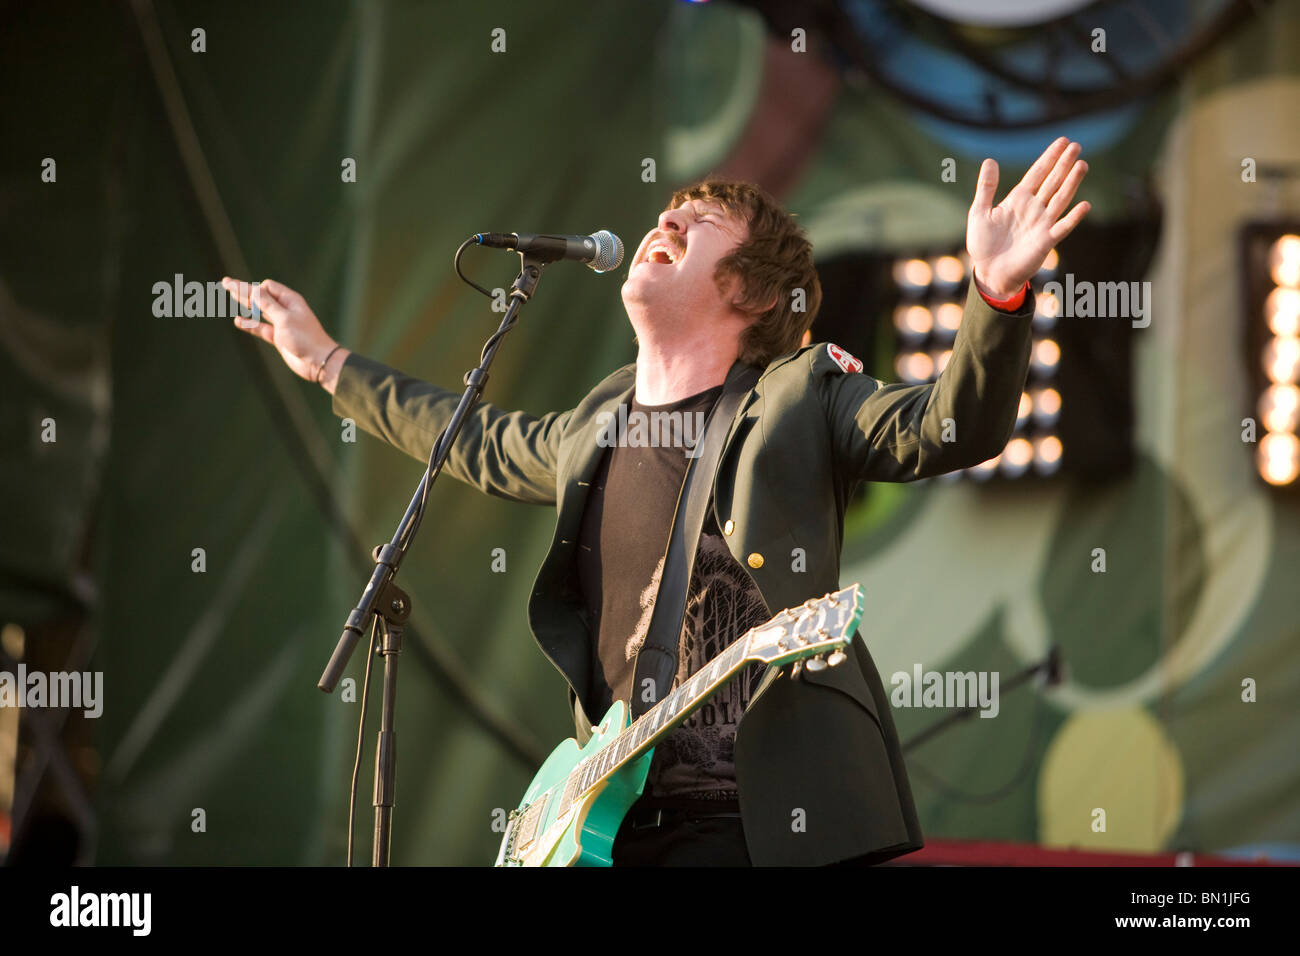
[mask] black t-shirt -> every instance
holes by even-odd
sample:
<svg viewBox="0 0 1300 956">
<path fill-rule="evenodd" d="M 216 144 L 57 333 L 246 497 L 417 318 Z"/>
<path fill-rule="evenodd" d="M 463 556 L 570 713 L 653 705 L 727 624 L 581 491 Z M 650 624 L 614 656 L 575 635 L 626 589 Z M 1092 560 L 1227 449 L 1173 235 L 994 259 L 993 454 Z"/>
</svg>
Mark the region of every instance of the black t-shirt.
<svg viewBox="0 0 1300 956">
<path fill-rule="evenodd" d="M 671 524 L 689 460 L 678 436 L 695 439 L 723 388 L 718 387 L 667 405 L 645 406 L 634 400 L 612 435 L 618 441 L 606 452 L 592 482 L 578 541 L 578 573 L 592 625 L 592 682 L 586 703 L 588 715 L 597 720 L 615 700 L 630 700 L 636 657 L 650 625 Z M 738 722 L 762 673 L 762 665 L 751 665 L 726 684 L 655 749 L 646 794 L 656 798 L 735 799 L 734 737 Z M 751 628 L 766 622 L 771 616 L 751 578 L 731 554 L 709 508 L 702 533 L 688 592 L 679 650 L 678 685 Z"/>
</svg>

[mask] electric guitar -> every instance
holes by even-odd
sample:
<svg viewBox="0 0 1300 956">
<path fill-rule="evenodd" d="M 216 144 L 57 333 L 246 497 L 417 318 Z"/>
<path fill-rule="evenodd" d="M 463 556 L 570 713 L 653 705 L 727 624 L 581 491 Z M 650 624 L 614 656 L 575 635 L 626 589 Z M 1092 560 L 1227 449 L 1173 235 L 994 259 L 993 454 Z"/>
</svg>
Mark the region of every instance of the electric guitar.
<svg viewBox="0 0 1300 956">
<path fill-rule="evenodd" d="M 610 866 L 613 842 L 626 813 L 642 792 L 650 767 L 654 746 L 748 663 L 757 661 L 778 668 L 792 662 L 813 672 L 847 660 L 842 648 L 850 641 L 863 611 L 863 592 L 857 584 L 782 612 L 762 626 L 750 630 L 636 720 L 630 722 L 627 704 L 616 700 L 582 748 L 573 737 L 560 744 L 540 767 L 517 809 L 510 813 L 495 866 Z"/>
</svg>

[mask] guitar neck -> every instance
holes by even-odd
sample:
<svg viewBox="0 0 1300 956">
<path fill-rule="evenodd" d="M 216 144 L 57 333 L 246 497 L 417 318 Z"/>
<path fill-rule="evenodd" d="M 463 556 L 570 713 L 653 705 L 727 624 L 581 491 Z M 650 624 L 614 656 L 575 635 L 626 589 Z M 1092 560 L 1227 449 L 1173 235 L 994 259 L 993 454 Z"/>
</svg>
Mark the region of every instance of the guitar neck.
<svg viewBox="0 0 1300 956">
<path fill-rule="evenodd" d="M 574 775 L 578 777 L 577 792 L 585 792 L 588 788 L 638 757 L 654 746 L 744 667 L 748 659 L 745 653 L 747 639 L 752 630 L 740 638 L 682 685 L 675 689 L 629 726 L 596 754 L 575 768 Z"/>
<path fill-rule="evenodd" d="M 681 686 L 671 692 L 599 750 L 581 761 L 565 779 L 561 797 L 566 804 L 650 749 L 746 665 L 751 660 L 777 666 L 834 651 L 829 660 L 820 661 L 822 667 L 833 666 L 847 658 L 841 649 L 847 644 L 862 613 L 863 598 L 860 586 L 855 585 L 784 611 L 760 627 L 750 629 Z"/>
</svg>

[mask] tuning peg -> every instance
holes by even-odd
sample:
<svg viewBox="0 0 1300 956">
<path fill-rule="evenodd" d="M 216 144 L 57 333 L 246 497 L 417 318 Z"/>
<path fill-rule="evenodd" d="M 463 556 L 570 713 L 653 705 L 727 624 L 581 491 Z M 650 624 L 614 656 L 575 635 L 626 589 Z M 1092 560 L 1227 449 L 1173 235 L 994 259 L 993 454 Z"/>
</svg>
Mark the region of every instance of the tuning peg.
<svg viewBox="0 0 1300 956">
<path fill-rule="evenodd" d="M 817 656 L 806 661 L 806 667 L 809 672 L 819 672 L 827 668 L 827 662 L 821 657 Z"/>
<path fill-rule="evenodd" d="M 828 658 L 827 663 L 832 667 L 837 666 L 847 660 L 847 656 L 842 650 L 837 649 Z"/>
</svg>

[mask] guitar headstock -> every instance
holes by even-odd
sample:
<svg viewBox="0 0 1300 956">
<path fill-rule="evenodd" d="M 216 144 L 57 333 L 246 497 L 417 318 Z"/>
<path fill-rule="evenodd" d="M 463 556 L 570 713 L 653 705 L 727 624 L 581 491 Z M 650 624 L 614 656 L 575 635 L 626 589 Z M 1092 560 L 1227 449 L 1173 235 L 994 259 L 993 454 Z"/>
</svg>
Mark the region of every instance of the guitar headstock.
<svg viewBox="0 0 1300 956">
<path fill-rule="evenodd" d="M 746 638 L 745 658 L 777 666 L 811 657 L 820 658 L 807 666 L 813 669 L 821 669 L 813 665 L 837 664 L 845 658 L 842 649 L 851 639 L 863 611 L 864 601 L 861 585 L 856 584 L 781 612 L 766 624 L 751 631 Z M 819 660 L 827 652 L 832 656 L 826 661 Z"/>
</svg>

